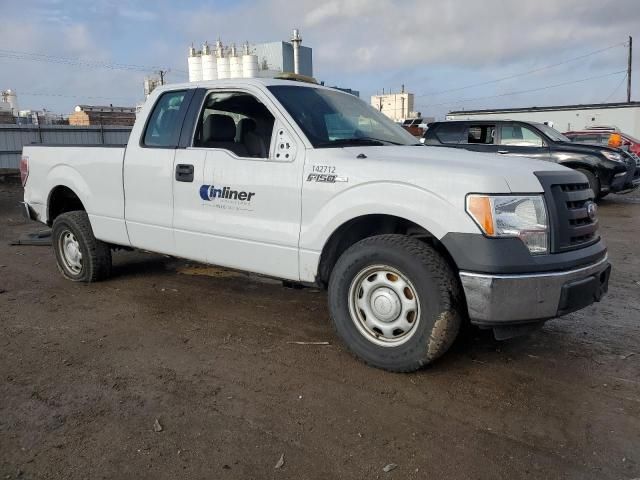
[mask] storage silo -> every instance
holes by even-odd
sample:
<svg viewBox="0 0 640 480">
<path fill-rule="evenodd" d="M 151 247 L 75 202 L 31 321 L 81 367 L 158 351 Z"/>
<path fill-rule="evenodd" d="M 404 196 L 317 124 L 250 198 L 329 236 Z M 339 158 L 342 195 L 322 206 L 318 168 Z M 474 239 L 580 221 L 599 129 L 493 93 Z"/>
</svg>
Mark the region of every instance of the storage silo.
<svg viewBox="0 0 640 480">
<path fill-rule="evenodd" d="M 210 47 L 207 42 L 205 42 L 202 49 L 202 53 L 201 57 L 202 61 L 202 79 L 206 81 L 207 80 L 215 80 L 218 78 L 217 71 L 217 60 L 213 54 Z"/>
<path fill-rule="evenodd" d="M 294 29 L 293 32 L 291 42 L 293 46 L 293 51 L 294 71 L 295 75 L 300 73 L 300 47 L 302 40 L 302 38 L 298 29 Z"/>
<path fill-rule="evenodd" d="M 254 78 L 258 77 L 258 59 L 257 55 L 250 53 L 250 47 L 248 42 L 245 42 L 243 49 L 242 65 L 243 69 L 243 78 Z"/>
<path fill-rule="evenodd" d="M 225 56 L 224 49 L 222 43 L 219 39 L 216 43 L 216 51 L 217 73 L 218 79 L 226 79 L 230 78 L 230 67 L 229 58 Z"/>
<path fill-rule="evenodd" d="M 242 78 L 242 58 L 237 55 L 236 47 L 233 43 L 231 47 L 231 52 L 229 60 L 230 64 L 230 78 Z"/>
<path fill-rule="evenodd" d="M 197 52 L 193 46 L 189 48 L 188 66 L 189 80 L 190 82 L 197 81 L 201 81 L 203 77 L 202 76 L 202 59 L 199 52 Z"/>
<path fill-rule="evenodd" d="M 13 115 L 18 116 L 19 112 L 19 108 L 18 104 L 17 95 L 15 91 L 10 89 L 5 90 L 7 91 L 2 92 L 6 102 L 8 103 L 12 111 Z"/>
</svg>

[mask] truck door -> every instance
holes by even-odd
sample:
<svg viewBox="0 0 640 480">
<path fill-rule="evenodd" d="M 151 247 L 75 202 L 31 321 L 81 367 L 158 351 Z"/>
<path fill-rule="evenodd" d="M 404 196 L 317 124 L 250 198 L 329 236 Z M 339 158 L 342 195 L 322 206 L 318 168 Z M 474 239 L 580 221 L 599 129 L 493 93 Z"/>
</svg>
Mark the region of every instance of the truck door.
<svg viewBox="0 0 640 480">
<path fill-rule="evenodd" d="M 176 177 L 174 181 L 174 227 L 177 255 L 223 266 L 297 280 L 298 276 L 298 245 L 300 224 L 303 148 L 298 146 L 299 139 L 291 135 L 286 124 L 280 120 L 274 105 L 260 91 L 226 90 L 208 91 L 201 104 L 189 148 L 177 151 L 175 159 Z M 178 178 L 179 169 L 187 170 L 193 165 L 193 182 Z"/>
<path fill-rule="evenodd" d="M 194 92 L 192 88 L 162 93 L 148 111 L 144 107 L 139 118 L 148 118 L 145 125 L 136 125 L 132 131 L 126 151 L 123 170 L 125 198 L 125 219 L 130 242 L 135 247 L 170 254 L 174 254 L 174 243 L 172 227 L 173 207 L 174 157 L 186 111 Z"/>
<path fill-rule="evenodd" d="M 498 153 L 513 156 L 524 156 L 541 160 L 550 160 L 550 154 L 549 148 L 541 135 L 523 124 L 515 123 L 507 123 L 500 126 L 500 134 L 498 142 Z"/>
</svg>

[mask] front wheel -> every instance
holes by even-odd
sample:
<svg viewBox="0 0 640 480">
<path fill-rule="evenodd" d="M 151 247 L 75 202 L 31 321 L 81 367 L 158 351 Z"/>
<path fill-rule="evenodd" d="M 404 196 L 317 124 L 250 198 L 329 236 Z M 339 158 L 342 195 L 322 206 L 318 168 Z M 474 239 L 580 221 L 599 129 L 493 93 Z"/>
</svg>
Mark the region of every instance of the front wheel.
<svg viewBox="0 0 640 480">
<path fill-rule="evenodd" d="M 59 270 L 69 280 L 81 282 L 92 282 L 104 279 L 110 275 L 112 263 L 110 246 L 96 239 L 93 233 L 88 216 L 85 211 L 72 211 L 60 215 L 54 220 L 52 228 L 52 242 Z"/>
<path fill-rule="evenodd" d="M 462 298 L 459 282 L 452 269 L 438 252 L 430 246 L 418 240 L 402 235 L 381 235 L 365 239 L 355 244 L 342 254 L 332 272 L 329 284 L 329 307 L 334 327 L 338 335 L 353 353 L 370 365 L 391 371 L 402 372 L 414 371 L 436 359 L 448 350 L 458 334 L 462 320 L 461 308 Z"/>
<path fill-rule="evenodd" d="M 576 170 L 582 173 L 587 177 L 590 189 L 594 192 L 594 199 L 597 200 L 602 198 L 607 194 L 603 195 L 601 189 L 600 181 L 599 180 L 594 173 L 588 170 L 584 169 L 578 169 Z"/>
</svg>

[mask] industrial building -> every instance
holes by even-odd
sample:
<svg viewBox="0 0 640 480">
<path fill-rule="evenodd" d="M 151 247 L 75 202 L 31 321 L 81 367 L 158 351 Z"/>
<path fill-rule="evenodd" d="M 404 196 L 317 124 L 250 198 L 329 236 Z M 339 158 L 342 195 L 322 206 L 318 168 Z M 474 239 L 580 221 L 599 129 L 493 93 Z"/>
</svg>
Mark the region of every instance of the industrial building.
<svg viewBox="0 0 640 480">
<path fill-rule="evenodd" d="M 2 102 L 0 102 L 0 124 L 8 124 L 15 123 L 15 118 L 10 108 L 7 108 L 7 106 L 2 104 Z"/>
<path fill-rule="evenodd" d="M 640 102 L 625 102 L 619 103 L 585 104 L 519 108 L 451 111 L 446 116 L 446 120 L 503 119 L 530 121 L 549 124 L 561 132 L 582 129 L 593 126 L 614 126 L 624 132 L 636 137 L 640 137 Z"/>
<path fill-rule="evenodd" d="M 65 124 L 69 123 L 61 115 L 55 114 L 47 109 L 37 110 L 27 109 L 29 110 L 20 110 L 18 115 L 15 119 L 15 123 L 22 125 L 42 125 Z"/>
<path fill-rule="evenodd" d="M 405 92 L 404 85 L 399 93 L 389 93 L 385 94 L 384 92 L 380 95 L 375 95 L 371 96 L 371 105 L 391 119 L 396 122 L 402 122 L 407 119 L 420 117 L 420 113 L 414 111 L 414 93 Z"/>
<path fill-rule="evenodd" d="M 17 100 L 17 96 L 16 92 L 10 89 L 0 91 L 0 124 L 15 123 L 15 118 L 19 113 Z"/>
<path fill-rule="evenodd" d="M 69 115 L 69 125 L 82 126 L 101 125 L 124 126 L 133 126 L 136 116 L 136 107 L 115 107 L 111 105 L 107 106 L 77 105 L 73 113 Z"/>
<path fill-rule="evenodd" d="M 234 43 L 226 47 L 219 38 L 212 48 L 206 41 L 200 50 L 196 50 L 193 46 L 189 49 L 188 58 L 188 65 L 189 81 L 211 80 L 237 78 L 271 77 L 282 72 L 291 72 L 309 76 L 313 76 L 313 69 L 312 48 L 301 46 L 302 38 L 299 31 L 295 28 L 290 42 L 279 41 L 252 45 L 245 41 L 240 52 Z"/>
</svg>

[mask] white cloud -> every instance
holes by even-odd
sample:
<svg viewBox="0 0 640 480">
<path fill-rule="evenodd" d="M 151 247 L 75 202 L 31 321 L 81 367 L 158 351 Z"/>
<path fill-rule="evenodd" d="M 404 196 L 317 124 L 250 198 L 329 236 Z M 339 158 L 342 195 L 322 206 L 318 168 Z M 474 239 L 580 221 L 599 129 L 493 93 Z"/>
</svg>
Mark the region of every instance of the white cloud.
<svg viewBox="0 0 640 480">
<path fill-rule="evenodd" d="M 6 15 L 0 34 L 2 48 L 121 63 L 164 64 L 186 70 L 186 49 L 191 42 L 215 41 L 220 36 L 225 43 L 257 42 L 288 39 L 293 27 L 302 28 L 303 44 L 313 47 L 315 73 L 319 78 L 360 89 L 365 95 L 384 86 L 398 88 L 401 82 L 416 92 L 437 91 L 510 74 L 559 61 L 626 40 L 627 35 L 637 33 L 640 22 L 640 0 L 562 0 L 511 1 L 503 0 L 297 0 L 267 0 L 196 4 L 161 0 L 151 3 L 140 0 L 93 0 L 87 3 L 38 0 L 24 8 L 18 1 L 2 12 Z M 69 93 L 123 96 L 139 94 L 142 74 L 21 62 L 1 60 L 3 87 L 24 85 L 23 89 L 57 90 Z M 562 81 L 624 68 L 626 59 L 621 47 L 548 72 Z M 545 72 L 545 78 L 533 76 L 498 85 L 480 93 L 484 95 L 525 88 L 528 81 L 535 86 L 557 81 Z M 607 95 L 614 79 L 579 86 L 580 96 L 591 99 L 603 84 Z M 535 102 L 541 104 L 551 93 L 540 93 Z M 123 37 L 131 43 L 123 48 Z"/>
<path fill-rule="evenodd" d="M 235 40 L 249 35 L 255 39 L 285 38 L 292 26 L 301 26 L 304 42 L 314 47 L 318 70 L 326 68 L 361 72 L 374 71 L 381 66 L 388 68 L 409 68 L 433 64 L 460 65 L 482 67 L 553 55 L 559 52 L 625 41 L 628 32 L 635 30 L 640 23 L 640 3 L 635 0 L 587 2 L 583 0 L 541 0 L 530 2 L 495 0 L 472 1 L 452 0 L 355 0 L 318 2 L 314 0 L 273 0 L 245 4 L 223 11 L 200 10 L 183 13 L 184 26 L 195 41 L 214 38 L 218 35 Z M 619 12 L 611 22 L 611 11 Z"/>
</svg>

